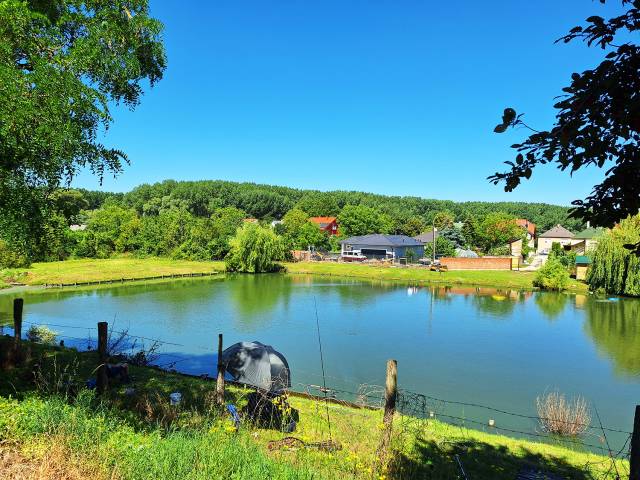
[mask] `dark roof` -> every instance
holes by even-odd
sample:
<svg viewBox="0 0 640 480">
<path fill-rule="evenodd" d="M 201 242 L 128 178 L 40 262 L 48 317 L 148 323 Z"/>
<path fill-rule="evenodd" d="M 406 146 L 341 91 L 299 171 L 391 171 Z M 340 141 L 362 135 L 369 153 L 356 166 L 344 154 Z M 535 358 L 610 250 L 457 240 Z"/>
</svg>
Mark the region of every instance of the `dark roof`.
<svg viewBox="0 0 640 480">
<path fill-rule="evenodd" d="M 604 229 L 602 228 L 598 228 L 592 227 L 584 230 L 575 235 L 576 240 L 577 239 L 591 239 L 596 237 L 604 233 Z"/>
<path fill-rule="evenodd" d="M 368 235 L 351 237 L 341 241 L 341 244 L 361 244 L 377 246 L 422 246 L 423 243 L 413 238 L 403 235 L 370 234 Z"/>
<path fill-rule="evenodd" d="M 425 232 L 424 232 L 419 235 L 415 236 L 414 239 L 420 242 L 425 243 L 432 243 L 433 241 L 434 234 L 433 230 Z M 437 239 L 439 235 L 439 233 L 436 229 L 435 236 L 436 240 Z"/>
<path fill-rule="evenodd" d="M 570 231 L 562 226 L 558 224 L 549 230 L 541 234 L 538 238 L 574 238 L 574 234 Z"/>
</svg>

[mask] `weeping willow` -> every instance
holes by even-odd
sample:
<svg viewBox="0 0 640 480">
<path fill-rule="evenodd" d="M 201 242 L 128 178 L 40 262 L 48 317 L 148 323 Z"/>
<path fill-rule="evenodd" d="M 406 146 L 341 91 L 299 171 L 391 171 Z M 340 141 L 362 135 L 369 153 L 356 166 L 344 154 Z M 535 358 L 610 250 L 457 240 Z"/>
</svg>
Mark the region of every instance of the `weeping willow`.
<svg viewBox="0 0 640 480">
<path fill-rule="evenodd" d="M 624 220 L 610 231 L 601 237 L 595 250 L 592 254 L 592 264 L 587 276 L 587 282 L 592 290 L 603 290 L 611 294 L 615 294 L 635 296 L 640 296 L 640 260 L 634 252 L 624 247 L 625 244 L 637 244 L 640 240 L 640 214 Z"/>
</svg>

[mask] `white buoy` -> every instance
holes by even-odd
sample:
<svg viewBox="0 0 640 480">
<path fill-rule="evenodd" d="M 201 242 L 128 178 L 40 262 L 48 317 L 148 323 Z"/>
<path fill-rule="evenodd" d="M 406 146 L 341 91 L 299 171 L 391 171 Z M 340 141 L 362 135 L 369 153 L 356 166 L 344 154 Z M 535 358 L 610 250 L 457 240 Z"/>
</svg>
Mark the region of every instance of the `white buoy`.
<svg viewBox="0 0 640 480">
<path fill-rule="evenodd" d="M 489 419 L 488 425 L 491 427 L 495 427 L 495 420 L 493 419 Z"/>
</svg>

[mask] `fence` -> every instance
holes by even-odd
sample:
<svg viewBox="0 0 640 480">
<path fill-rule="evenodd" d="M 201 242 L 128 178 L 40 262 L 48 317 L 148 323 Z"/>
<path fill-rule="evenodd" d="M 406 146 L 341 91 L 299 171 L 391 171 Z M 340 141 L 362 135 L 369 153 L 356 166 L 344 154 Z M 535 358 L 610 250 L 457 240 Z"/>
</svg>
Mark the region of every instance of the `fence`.
<svg viewBox="0 0 640 480">
<path fill-rule="evenodd" d="M 312 436 L 324 438 L 323 448 L 335 448 L 335 439 L 348 441 L 350 450 L 362 450 L 376 462 L 378 468 L 383 464 L 392 464 L 401 472 L 412 474 L 430 464 L 411 460 L 417 453 L 416 444 L 433 456 L 445 453 L 454 468 L 466 478 L 465 467 L 487 454 L 488 444 L 479 441 L 476 432 L 524 437 L 543 442 L 560 445 L 581 451 L 589 449 L 607 457 L 597 461 L 586 461 L 581 470 L 592 476 L 582 478 L 626 478 L 640 480 L 640 406 L 636 406 L 633 429 L 629 431 L 604 425 L 595 409 L 597 423 L 578 423 L 564 420 L 584 432 L 579 436 L 556 438 L 544 432 L 541 426 L 547 418 L 457 399 L 446 399 L 397 387 L 397 363 L 389 360 L 387 367 L 387 384 L 383 386 L 372 384 L 353 385 L 351 389 L 332 387 L 330 375 L 322 377 L 329 383 L 316 384 L 297 382 L 292 385 L 290 395 L 310 400 L 316 418 L 323 420 L 312 423 Z M 68 335 L 56 335 L 60 338 L 87 343 L 88 348 L 97 349 L 100 358 L 96 369 L 98 393 L 108 389 L 108 380 L 105 366 L 111 353 L 118 348 L 146 347 L 137 342 L 150 342 L 148 349 L 173 358 L 154 363 L 156 368 L 172 370 L 180 363 L 190 359 L 186 356 L 162 353 L 157 347 L 186 347 L 181 344 L 160 339 L 130 334 L 126 331 L 108 330 L 107 322 L 99 322 L 95 328 L 56 324 L 38 324 L 22 321 L 23 299 L 14 299 L 14 331 L 13 348 L 20 349 L 23 325 L 55 327 L 87 331 L 88 337 Z M 216 378 L 215 403 L 224 404 L 224 366 L 218 361 Z M 197 348 L 221 356 L 223 337 L 220 333 L 217 346 Z M 364 440 L 371 436 L 372 429 L 379 429 L 379 439 L 373 451 L 369 440 L 366 447 Z M 525 420 L 534 426 L 530 429 L 514 426 L 508 419 Z M 611 435 L 624 439 L 614 446 L 610 440 Z M 414 445 L 412 452 L 405 451 L 406 445 Z M 492 455 L 502 454 L 496 450 Z M 394 457 L 396 451 L 403 453 Z M 280 444 L 274 441 L 275 449 Z"/>
</svg>

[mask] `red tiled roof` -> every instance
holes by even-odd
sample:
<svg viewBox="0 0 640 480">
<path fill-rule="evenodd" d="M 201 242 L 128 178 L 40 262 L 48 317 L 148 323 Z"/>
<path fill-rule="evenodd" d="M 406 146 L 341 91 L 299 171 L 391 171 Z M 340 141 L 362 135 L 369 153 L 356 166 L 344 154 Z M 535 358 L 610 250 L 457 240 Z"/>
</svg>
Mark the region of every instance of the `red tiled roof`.
<svg viewBox="0 0 640 480">
<path fill-rule="evenodd" d="M 516 223 L 517 225 L 527 229 L 528 233 L 532 235 L 533 236 L 535 236 L 536 228 L 536 224 L 533 223 L 525 219 L 516 219 Z"/>
<path fill-rule="evenodd" d="M 336 217 L 310 217 L 309 220 L 310 221 L 314 223 L 321 224 L 327 224 L 332 223 L 336 221 Z"/>
</svg>

